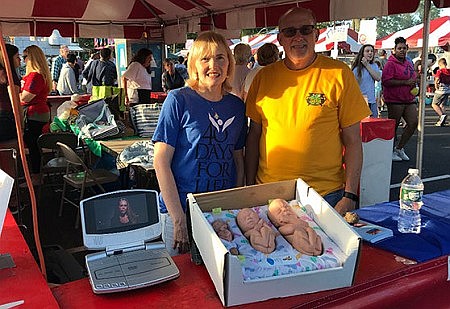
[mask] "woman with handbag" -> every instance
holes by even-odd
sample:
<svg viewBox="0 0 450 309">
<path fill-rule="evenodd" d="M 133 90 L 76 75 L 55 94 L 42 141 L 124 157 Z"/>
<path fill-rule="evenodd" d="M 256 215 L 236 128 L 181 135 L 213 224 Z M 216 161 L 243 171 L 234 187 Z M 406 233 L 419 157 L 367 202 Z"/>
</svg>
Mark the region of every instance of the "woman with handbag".
<svg viewBox="0 0 450 309">
<path fill-rule="evenodd" d="M 40 166 L 40 152 L 37 144 L 37 140 L 42 133 L 43 127 L 50 121 L 50 109 L 47 103 L 47 95 L 52 89 L 52 82 L 51 75 L 46 58 L 42 50 L 37 45 L 30 45 L 23 52 L 23 57 L 26 64 L 26 74 L 23 78 L 23 82 L 22 91 L 20 95 L 21 104 L 25 110 L 25 123 L 24 140 L 29 150 L 32 178 L 33 184 L 37 184 L 39 180 Z"/>
<path fill-rule="evenodd" d="M 156 129 L 152 139 L 154 143 L 154 166 L 161 192 L 160 201 L 163 239 L 170 254 L 174 255 L 186 252 L 189 248 L 185 211 L 187 194 L 221 190 L 244 185 L 243 151 L 247 127 L 244 102 L 231 93 L 231 79 L 234 75 L 234 58 L 224 37 L 217 33 L 210 31 L 199 35 L 191 48 L 188 63 L 189 78 L 186 87 L 171 90 L 163 104 Z"/>
<path fill-rule="evenodd" d="M 141 103 L 150 103 L 150 93 L 152 88 L 151 77 L 147 70 L 153 60 L 153 55 L 152 51 L 146 48 L 142 48 L 134 55 L 126 71 L 122 75 L 122 86 L 125 90 L 125 102 L 127 105 Z"/>
</svg>

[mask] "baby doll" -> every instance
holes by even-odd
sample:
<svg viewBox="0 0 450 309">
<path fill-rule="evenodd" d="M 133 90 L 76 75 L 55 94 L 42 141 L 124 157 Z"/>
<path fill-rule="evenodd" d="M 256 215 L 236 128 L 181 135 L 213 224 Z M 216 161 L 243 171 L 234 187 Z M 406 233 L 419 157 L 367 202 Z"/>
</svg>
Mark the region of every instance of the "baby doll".
<svg viewBox="0 0 450 309">
<path fill-rule="evenodd" d="M 268 217 L 271 221 L 278 229 L 280 233 L 295 249 L 301 253 L 314 256 L 320 255 L 322 252 L 322 242 L 320 237 L 308 224 L 308 223 L 300 219 L 288 203 L 282 199 L 275 199 L 270 202 L 268 209 Z"/>
<path fill-rule="evenodd" d="M 275 238 L 278 234 L 262 219 L 261 219 L 255 211 L 249 208 L 245 208 L 240 210 L 236 218 L 238 226 L 249 240 L 251 246 L 255 249 L 263 253 L 268 254 L 275 250 Z"/>
<path fill-rule="evenodd" d="M 230 252 L 230 253 L 234 255 L 238 255 L 238 250 L 235 245 L 231 243 L 233 239 L 233 235 L 229 228 L 228 224 L 224 221 L 220 219 L 218 219 L 212 222 L 212 226 L 214 230 L 219 237 L 220 238 L 226 241 L 226 245 L 225 246 Z"/>
</svg>

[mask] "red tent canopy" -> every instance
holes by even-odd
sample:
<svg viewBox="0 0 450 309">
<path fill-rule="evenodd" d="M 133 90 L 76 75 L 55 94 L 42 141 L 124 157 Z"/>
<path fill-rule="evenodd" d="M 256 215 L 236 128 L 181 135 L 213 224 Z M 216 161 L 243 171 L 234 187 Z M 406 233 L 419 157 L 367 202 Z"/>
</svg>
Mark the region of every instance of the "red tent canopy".
<svg viewBox="0 0 450 309">
<path fill-rule="evenodd" d="M 400 36 L 405 38 L 410 48 L 422 47 L 423 39 L 423 23 L 415 26 L 395 32 L 381 39 L 376 41 L 376 48 L 381 49 L 393 48 L 395 39 Z M 430 30 L 428 39 L 430 47 L 439 46 L 444 46 L 450 44 L 450 16 L 445 16 L 435 19 L 430 22 Z"/>
<path fill-rule="evenodd" d="M 72 1 L 61 5 L 52 0 L 2 0 L 0 14 L 3 35 L 19 35 L 50 36 L 53 29 L 58 29 L 63 37 L 95 37 L 140 38 L 145 30 L 150 39 L 164 38 L 167 43 L 184 42 L 186 32 L 195 32 L 211 29 L 221 31 L 228 37 L 238 37 L 241 29 L 272 26 L 276 26 L 279 18 L 288 8 L 298 5 L 313 10 L 318 21 L 342 20 L 354 18 L 413 12 L 418 8 L 419 0 L 402 1 L 392 0 L 373 0 L 369 1 L 349 0 L 275 0 L 271 1 L 255 0 L 85 0 Z"/>
</svg>

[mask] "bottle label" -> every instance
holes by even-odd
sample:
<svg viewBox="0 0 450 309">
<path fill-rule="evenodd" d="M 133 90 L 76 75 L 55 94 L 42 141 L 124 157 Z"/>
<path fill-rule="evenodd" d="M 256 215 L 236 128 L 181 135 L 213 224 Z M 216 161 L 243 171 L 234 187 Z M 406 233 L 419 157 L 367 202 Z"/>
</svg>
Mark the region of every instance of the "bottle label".
<svg viewBox="0 0 450 309">
<path fill-rule="evenodd" d="M 405 201 L 414 202 L 418 202 L 422 201 L 423 190 L 410 190 L 403 188 L 401 190 L 401 199 Z"/>
</svg>

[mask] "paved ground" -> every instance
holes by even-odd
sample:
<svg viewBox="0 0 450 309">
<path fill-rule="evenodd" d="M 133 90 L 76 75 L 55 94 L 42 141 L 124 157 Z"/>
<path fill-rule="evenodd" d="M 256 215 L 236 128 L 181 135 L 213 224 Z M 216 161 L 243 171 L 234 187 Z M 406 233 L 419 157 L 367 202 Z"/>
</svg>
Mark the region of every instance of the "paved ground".
<svg viewBox="0 0 450 309">
<path fill-rule="evenodd" d="M 425 113 L 424 140 L 423 141 L 422 179 L 424 179 L 425 193 L 429 193 L 443 190 L 450 189 L 450 127 L 436 127 L 437 116 L 431 108 L 427 106 Z M 410 158 L 409 162 L 392 162 L 391 187 L 390 201 L 397 200 L 399 195 L 399 186 L 402 180 L 407 174 L 408 169 L 417 166 L 417 144 L 418 134 L 415 133 L 404 149 Z M 401 128 L 397 130 L 400 135 L 402 129 Z"/>
<path fill-rule="evenodd" d="M 431 108 L 427 106 L 425 120 L 423 162 L 422 177 L 425 182 L 425 193 L 429 193 L 443 190 L 450 189 L 450 127 L 435 127 L 434 124 L 437 120 L 437 116 Z M 42 200 L 38 207 L 40 236 L 42 245 L 46 246 L 58 244 L 66 249 L 74 248 L 82 246 L 82 240 L 81 229 L 75 229 L 74 226 L 77 213 L 77 209 L 66 204 L 62 217 L 58 217 L 58 213 L 60 197 L 60 192 L 51 190 L 44 192 Z M 390 201 L 397 200 L 399 195 L 399 185 L 402 179 L 406 176 L 408 168 L 416 166 L 417 132 L 405 148 L 406 152 L 412 159 L 408 162 L 393 162 L 392 168 Z M 23 233 L 31 248 L 35 247 L 33 237 L 30 206 L 23 210 L 23 222 L 29 229 L 23 229 Z M 84 252 L 74 254 L 81 265 L 84 265 L 83 258 Z"/>
</svg>

